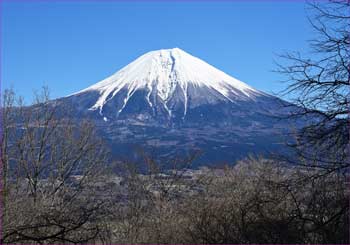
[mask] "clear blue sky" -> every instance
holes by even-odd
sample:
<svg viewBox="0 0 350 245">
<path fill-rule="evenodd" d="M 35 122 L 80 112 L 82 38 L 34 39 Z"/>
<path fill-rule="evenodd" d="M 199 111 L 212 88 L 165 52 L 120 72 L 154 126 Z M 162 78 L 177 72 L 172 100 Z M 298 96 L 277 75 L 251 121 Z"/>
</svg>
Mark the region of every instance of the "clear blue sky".
<svg viewBox="0 0 350 245">
<path fill-rule="evenodd" d="M 307 51 L 307 39 L 312 38 L 312 32 L 306 17 L 306 4 L 301 1 L 245 1 L 196 2 L 172 1 L 163 2 L 157 1 L 122 2 L 118 1 L 95 2 L 89 1 L 68 2 L 30 1 L 2 1 L 1 25 L 1 58 L 2 70 L 1 74 L 2 88 L 12 87 L 27 99 L 31 98 L 33 90 L 39 89 L 44 84 L 50 88 L 52 97 L 64 96 L 82 89 L 103 79 L 146 52 L 157 49 L 178 47 L 258 89 L 271 93 L 280 91 L 284 86 L 277 81 L 282 77 L 270 71 L 275 68 L 273 61 L 278 53 L 288 50 Z"/>
</svg>

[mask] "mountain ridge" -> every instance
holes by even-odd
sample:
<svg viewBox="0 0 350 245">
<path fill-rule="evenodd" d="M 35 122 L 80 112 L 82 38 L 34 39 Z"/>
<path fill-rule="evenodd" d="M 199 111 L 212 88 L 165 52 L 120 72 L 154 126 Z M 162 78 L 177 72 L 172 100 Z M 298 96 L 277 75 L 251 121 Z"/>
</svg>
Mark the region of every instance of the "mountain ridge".
<svg viewBox="0 0 350 245">
<path fill-rule="evenodd" d="M 189 107 L 193 108 L 203 104 L 209 104 L 223 102 L 232 102 L 238 100 L 253 100 L 259 96 L 269 96 L 261 91 L 256 90 L 248 85 L 232 77 L 203 61 L 193 56 L 178 48 L 164 49 L 149 52 L 141 56 L 114 74 L 93 85 L 72 95 L 77 95 L 93 91 L 97 91 L 100 95 L 95 104 L 88 109 L 93 110 L 98 110 L 101 116 L 105 118 L 103 109 L 105 105 L 115 97 L 119 95 L 116 112 L 117 118 L 125 108 L 131 97 L 137 92 L 144 91 L 144 98 L 149 107 L 153 109 L 154 106 L 162 107 L 168 115 L 168 117 L 172 117 L 172 111 L 177 108 L 182 107 L 183 119 L 186 115 Z"/>
<path fill-rule="evenodd" d="M 185 153 L 194 149 L 200 150 L 205 153 L 197 160 L 196 165 L 211 165 L 217 162 L 233 162 L 250 154 L 264 154 L 286 150 L 285 143 L 285 134 L 291 126 L 291 122 L 278 119 L 289 113 L 292 108 L 285 106 L 290 104 L 278 98 L 255 89 L 223 72 L 203 61 L 179 49 L 169 49 L 148 52 L 104 80 L 67 97 L 56 99 L 57 104 L 63 108 L 71 108 L 73 112 L 69 113 L 62 109 L 64 116 L 74 118 L 78 123 L 83 117 L 94 122 L 100 134 L 108 143 L 113 155 L 117 159 L 134 156 L 131 149 L 142 148 L 148 151 L 156 149 L 160 157 L 167 157 Z"/>
</svg>

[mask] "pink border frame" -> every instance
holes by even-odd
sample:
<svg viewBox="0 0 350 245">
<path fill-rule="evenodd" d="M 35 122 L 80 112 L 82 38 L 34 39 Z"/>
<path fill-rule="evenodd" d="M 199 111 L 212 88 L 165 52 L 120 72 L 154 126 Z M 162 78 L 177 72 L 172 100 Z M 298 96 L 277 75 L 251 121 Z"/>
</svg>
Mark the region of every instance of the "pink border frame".
<svg viewBox="0 0 350 245">
<path fill-rule="evenodd" d="M 2 3 L 5 2 L 27 2 L 25 3 L 32 2 L 133 2 L 137 3 L 146 2 L 183 2 L 181 3 L 190 2 L 200 3 L 203 2 L 244 2 L 244 0 L 0 0 L 0 120 L 2 119 L 2 79 L 1 81 L 2 73 L 2 65 L 1 61 L 2 53 L 2 42 L 1 38 L 2 30 L 2 20 L 1 16 L 2 10 Z M 2 221 L 3 199 L 2 191 L 3 189 L 3 180 L 2 176 L 3 172 L 2 169 L 3 165 L 1 155 L 2 154 L 1 145 L 0 146 L 0 205 L 0 241 L 2 238 Z M 245 2 L 249 1 L 250 2 L 292 2 L 303 1 L 301 0 L 245 0 Z M 0 121 L 0 145 L 2 141 L 2 125 Z M 273 245 L 271 244 L 250 244 L 253 245 Z M 348 183 L 350 188 L 350 173 L 349 175 L 349 179 Z M 340 245 L 338 244 L 323 244 L 326 245 Z M 85 244 L 88 245 L 99 245 L 97 244 Z M 67 245 L 65 244 L 54 244 L 57 245 Z M 291 245 L 300 245 L 298 244 L 288 244 Z M 109 244 L 112 245 L 120 245 L 118 244 Z M 350 151 L 350 144 L 349 146 L 349 153 Z M 350 198 L 349 200 L 349 207 L 350 205 Z M 324 0 L 317 0 L 320 1 L 326 1 Z M 138 245 L 136 244 L 129 244 L 132 245 Z M 130 245 L 128 244 L 122 244 L 125 245 Z M 237 245 L 242 245 L 240 244 L 234 244 Z M 153 245 L 152 243 L 148 245 Z M 350 131 L 350 124 L 349 129 Z"/>
</svg>

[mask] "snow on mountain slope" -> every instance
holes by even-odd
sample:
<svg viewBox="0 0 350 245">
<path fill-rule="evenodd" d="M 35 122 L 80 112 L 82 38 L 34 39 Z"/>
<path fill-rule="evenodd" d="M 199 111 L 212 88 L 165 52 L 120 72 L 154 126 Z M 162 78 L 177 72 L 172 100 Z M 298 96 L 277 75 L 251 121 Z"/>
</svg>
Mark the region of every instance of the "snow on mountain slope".
<svg viewBox="0 0 350 245">
<path fill-rule="evenodd" d="M 116 159 L 138 154 L 131 154 L 134 147 L 144 149 L 153 153 L 154 148 L 161 157 L 178 157 L 179 152 L 185 154 L 194 149 L 202 150 L 203 155 L 196 163 L 201 164 L 212 164 L 218 161 L 231 161 L 242 158 L 248 154 L 258 154 L 285 150 L 282 137 L 290 128 L 294 128 L 294 122 L 282 120 L 292 108 L 290 104 L 276 97 L 263 93 L 232 77 L 201 60 L 177 48 L 162 50 L 152 51 L 143 55 L 111 76 L 98 83 L 67 97 L 56 99 L 55 104 L 59 105 L 59 111 L 66 117 L 70 117 L 79 123 L 83 119 L 87 119 L 95 124 L 101 137 L 107 141 Z"/>
<path fill-rule="evenodd" d="M 172 112 L 174 101 L 180 102 L 183 106 L 183 116 L 186 116 L 189 106 L 190 101 L 192 101 L 192 108 L 204 102 L 215 103 L 222 101 L 231 102 L 239 100 L 253 100 L 258 96 L 265 96 L 265 94 L 232 77 L 201 60 L 193 56 L 178 48 L 173 49 L 166 49 L 148 52 L 126 66 L 113 75 L 75 94 L 79 94 L 93 91 L 99 93 L 99 97 L 90 110 L 99 110 L 100 114 L 103 115 L 103 109 L 105 105 L 112 101 L 115 96 L 122 96 L 118 100 L 119 106 L 116 106 L 116 113 L 119 115 L 124 109 L 134 94 L 138 91 L 144 91 L 144 96 L 150 108 L 161 106 L 156 104 L 161 104 L 162 108 L 167 111 L 170 116 Z M 200 102 L 195 103 L 196 100 Z"/>
</svg>

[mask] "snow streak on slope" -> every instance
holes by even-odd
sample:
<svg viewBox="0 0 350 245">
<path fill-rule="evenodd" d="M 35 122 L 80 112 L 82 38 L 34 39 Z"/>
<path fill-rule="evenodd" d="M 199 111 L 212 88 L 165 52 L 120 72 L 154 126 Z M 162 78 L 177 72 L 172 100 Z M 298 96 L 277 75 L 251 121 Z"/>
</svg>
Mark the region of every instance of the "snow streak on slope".
<svg viewBox="0 0 350 245">
<path fill-rule="evenodd" d="M 238 98 L 243 99 L 253 99 L 257 95 L 263 94 L 252 88 L 246 84 L 228 75 L 205 62 L 189 54 L 178 48 L 173 49 L 159 50 L 146 53 L 113 75 L 90 87 L 77 93 L 81 93 L 91 91 L 98 91 L 100 96 L 94 105 L 90 109 L 94 110 L 98 109 L 102 111 L 103 106 L 123 89 L 127 91 L 123 100 L 123 104 L 117 113 L 119 114 L 125 107 L 130 99 L 136 91 L 141 90 L 147 91 L 147 95 L 146 99 L 150 107 L 156 106 L 151 101 L 150 96 L 155 93 L 160 97 L 164 107 L 171 117 L 171 112 L 166 103 L 175 96 L 180 96 L 174 91 L 180 88 L 181 93 L 183 94 L 184 116 L 186 115 L 188 108 L 188 99 L 194 95 L 189 94 L 188 89 L 190 86 L 194 88 L 199 88 L 203 91 L 208 91 L 208 95 L 217 94 L 224 100 L 233 101 Z"/>
</svg>

